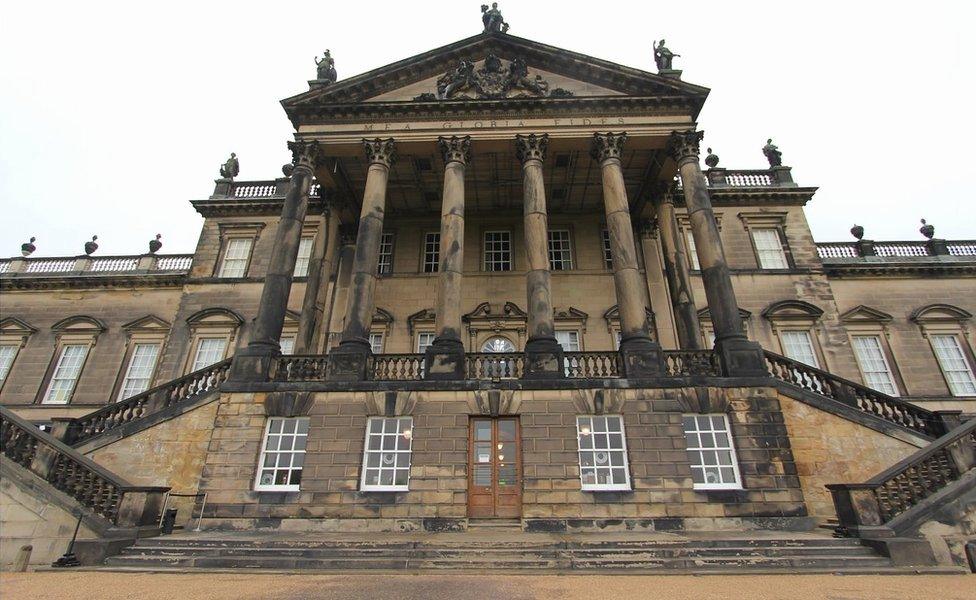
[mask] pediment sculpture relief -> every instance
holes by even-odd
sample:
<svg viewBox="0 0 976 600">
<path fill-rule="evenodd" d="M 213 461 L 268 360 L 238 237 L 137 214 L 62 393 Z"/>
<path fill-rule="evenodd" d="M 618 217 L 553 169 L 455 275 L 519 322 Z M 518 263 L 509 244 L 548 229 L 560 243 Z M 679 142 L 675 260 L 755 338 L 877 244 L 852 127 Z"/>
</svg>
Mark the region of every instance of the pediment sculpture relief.
<svg viewBox="0 0 976 600">
<path fill-rule="evenodd" d="M 551 90 L 548 82 L 538 75 L 530 76 L 527 65 L 523 59 L 517 57 L 506 66 L 495 54 L 489 54 L 481 68 L 475 69 L 474 63 L 462 59 L 457 67 L 438 79 L 436 96 L 429 93 L 421 94 L 416 100 L 475 99 L 530 98 L 554 97 L 561 98 L 572 96 L 572 92 L 559 88 Z"/>
</svg>

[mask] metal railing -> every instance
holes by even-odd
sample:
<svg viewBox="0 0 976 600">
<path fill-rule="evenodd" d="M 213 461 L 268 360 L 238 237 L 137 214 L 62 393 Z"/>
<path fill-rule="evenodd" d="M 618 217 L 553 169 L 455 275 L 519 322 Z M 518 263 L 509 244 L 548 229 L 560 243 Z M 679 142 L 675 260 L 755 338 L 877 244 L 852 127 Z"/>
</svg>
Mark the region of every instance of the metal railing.
<svg viewBox="0 0 976 600">
<path fill-rule="evenodd" d="M 164 494 L 169 488 L 153 486 L 134 486 L 125 481 L 76 451 L 5 408 L 0 407 L 0 452 L 15 463 L 41 477 L 55 488 L 73 498 L 86 508 L 117 525 L 134 526 L 150 523 L 158 519 L 158 514 L 146 514 L 141 508 L 152 507 L 161 503 L 148 500 L 147 496 Z M 123 514 L 123 507 L 128 502 L 131 514 Z"/>
<path fill-rule="evenodd" d="M 766 365 L 773 377 L 799 388 L 806 390 L 845 404 L 849 407 L 933 438 L 940 436 L 944 431 L 942 420 L 934 413 L 899 399 L 811 366 L 765 350 Z"/>
</svg>

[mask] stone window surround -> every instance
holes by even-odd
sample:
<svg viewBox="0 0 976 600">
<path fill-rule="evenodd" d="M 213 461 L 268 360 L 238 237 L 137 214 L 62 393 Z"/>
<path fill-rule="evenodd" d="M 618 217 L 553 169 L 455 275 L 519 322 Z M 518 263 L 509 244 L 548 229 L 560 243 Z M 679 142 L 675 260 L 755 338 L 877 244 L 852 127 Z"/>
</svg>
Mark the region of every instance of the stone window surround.
<svg viewBox="0 0 976 600">
<path fill-rule="evenodd" d="M 626 437 L 626 428 L 622 414 L 584 414 L 576 416 L 577 440 L 577 452 L 580 469 L 580 478 L 581 492 L 632 491 L 632 483 Z M 588 450 L 582 447 L 581 441 L 582 435 L 594 435 L 595 431 L 585 431 L 581 425 L 580 419 L 589 419 L 592 424 L 592 419 L 601 419 L 599 418 L 617 419 L 619 424 L 619 431 L 621 438 L 621 449 L 616 449 L 595 447 L 590 450 L 595 454 L 605 450 L 608 454 L 612 451 L 621 451 L 623 455 L 623 465 L 617 468 L 623 469 L 624 481 L 619 483 L 586 483 L 583 478 L 583 453 Z M 612 462 L 609 468 L 613 467 Z M 594 464 L 594 469 L 598 466 Z"/>
<path fill-rule="evenodd" d="M 696 452 L 713 450 L 717 451 L 728 451 L 731 455 L 731 467 L 733 471 L 734 481 L 721 483 L 693 483 L 693 489 L 697 491 L 744 490 L 735 443 L 735 438 L 732 432 L 731 422 L 726 412 L 707 413 L 703 412 L 685 413 L 683 417 L 721 417 L 724 422 L 724 433 L 728 436 L 728 447 L 715 445 L 710 447 L 686 448 L 689 453 L 689 458 L 692 465 L 699 464 L 691 458 L 691 453 Z M 714 425 L 710 425 L 710 432 L 720 432 L 714 429 Z M 696 432 L 701 431 L 696 423 Z M 717 464 L 716 466 L 720 467 L 725 465 Z M 685 429 L 686 437 L 689 432 Z M 706 466 L 703 461 L 702 466 Z"/>
<path fill-rule="evenodd" d="M 740 212 L 737 216 L 742 222 L 751 244 L 756 262 L 756 268 L 763 271 L 786 271 L 796 268 L 787 233 L 787 212 Z M 762 267 L 755 241 L 753 234 L 753 229 L 775 229 L 778 235 L 787 264 L 785 269 L 768 269 Z"/>
<path fill-rule="evenodd" d="M 680 242 L 684 247 L 685 254 L 688 257 L 689 269 L 696 273 L 701 270 L 693 267 L 698 259 L 697 252 L 692 249 L 688 242 L 688 236 L 692 231 L 689 215 L 685 212 L 676 212 L 675 216 L 677 223 L 679 232 Z M 719 233 L 721 234 L 722 228 L 722 213 L 715 211 L 714 214 Z"/>
<path fill-rule="evenodd" d="M 580 268 L 578 260 L 577 245 L 575 239 L 575 229 L 572 224 L 549 223 L 547 231 L 546 244 L 547 257 L 549 268 L 551 273 L 560 273 L 568 271 L 574 271 Z M 549 246 L 549 235 L 553 232 L 566 232 L 568 237 L 569 251 L 569 264 L 568 268 L 556 270 L 552 268 L 552 258 Z"/>
<path fill-rule="evenodd" d="M 14 317 L 5 317 L 0 322 L 0 345 L 14 347 L 14 353 L 7 373 L 3 380 L 0 380 L 0 392 L 9 378 L 15 365 L 21 349 L 26 346 L 31 336 L 38 330 L 27 323 Z"/>
<path fill-rule="evenodd" d="M 472 312 L 462 316 L 462 320 L 466 325 L 468 336 L 468 342 L 467 347 L 469 352 L 479 352 L 486 340 L 492 337 L 500 336 L 508 338 L 515 346 L 517 351 L 521 351 L 526 340 L 527 324 L 527 315 L 515 302 L 506 302 L 500 307 L 487 302 L 482 302 Z M 490 312 L 495 308 L 502 308 L 501 312 L 497 313 Z"/>
<path fill-rule="evenodd" d="M 823 313 L 822 309 L 804 301 L 796 300 L 787 300 L 772 303 L 762 312 L 762 316 L 769 322 L 774 336 L 779 346 L 780 353 L 786 356 L 785 349 L 781 336 L 781 332 L 792 331 L 803 331 L 808 332 L 818 364 L 818 368 L 827 371 L 831 370 L 822 347 L 819 324 Z"/>
<path fill-rule="evenodd" d="M 503 225 L 499 226 L 492 226 L 484 225 L 479 232 L 479 271 L 485 273 L 515 273 L 517 270 L 515 235 L 512 229 Z M 486 235 L 489 233 L 507 233 L 509 241 L 509 264 L 510 268 L 506 270 L 488 270 L 486 267 L 486 260 L 487 256 L 486 247 Z"/>
<path fill-rule="evenodd" d="M 377 258 L 377 269 L 376 274 L 378 278 L 390 277 L 394 275 L 395 271 L 396 250 L 398 239 L 398 234 L 396 229 L 387 229 L 385 227 L 380 236 L 380 249 Z M 389 244 L 390 250 L 388 254 L 389 258 L 389 267 L 387 271 L 380 270 L 383 265 L 382 259 L 383 259 L 382 247 L 384 239 L 389 239 Z"/>
<path fill-rule="evenodd" d="M 126 343 L 121 364 L 113 385 L 110 397 L 119 402 L 125 379 L 137 344 L 152 344 L 158 346 L 157 356 L 150 377 L 148 389 L 152 388 L 165 350 L 171 327 L 168 322 L 153 315 L 146 315 L 145 317 L 132 321 L 121 326 L 126 335 Z"/>
<path fill-rule="evenodd" d="M 300 313 L 292 310 L 286 310 L 284 322 L 280 338 L 294 338 L 297 342 L 297 337 L 300 317 Z"/>
<path fill-rule="evenodd" d="M 612 350 L 619 350 L 619 342 L 620 326 L 618 309 L 619 305 L 615 304 L 603 313 L 603 318 L 607 325 L 607 329 L 611 338 Z M 649 335 L 651 339 L 656 341 L 658 338 L 656 327 L 656 318 L 654 312 L 645 305 L 645 312 L 646 316 L 645 323 Z"/>
<path fill-rule="evenodd" d="M 704 348 L 713 348 L 712 338 L 714 337 L 714 328 L 712 324 L 709 309 L 706 307 L 696 311 L 701 329 L 702 342 Z M 739 307 L 739 315 L 746 335 L 748 339 L 752 339 L 751 330 L 751 312 Z"/>
<path fill-rule="evenodd" d="M 302 229 L 300 239 L 311 238 L 311 244 L 309 250 L 309 269 L 312 267 L 311 260 L 315 253 L 315 245 L 322 242 L 318 238 L 321 229 L 317 223 L 304 223 Z M 306 270 L 305 274 L 299 275 L 293 273 L 293 277 L 296 279 L 304 279 L 308 277 L 308 270 Z M 252 249 L 254 245 L 252 242 Z"/>
<path fill-rule="evenodd" d="M 219 252 L 213 268 L 212 276 L 219 279 L 222 268 L 225 254 L 227 250 L 229 240 L 235 238 L 242 238 L 251 240 L 249 253 L 242 278 L 246 278 L 250 269 L 257 243 L 262 231 L 266 224 L 262 222 L 224 222 L 218 223 L 219 233 Z"/>
<path fill-rule="evenodd" d="M 889 368 L 893 383 L 897 392 L 895 396 L 908 393 L 908 388 L 899 368 L 891 343 L 891 332 L 889 326 L 893 319 L 891 315 L 864 305 L 860 305 L 841 314 L 839 319 L 845 329 L 861 374 L 863 384 L 867 385 L 857 354 L 854 350 L 854 336 L 875 336 L 879 339 L 882 352 Z"/>
<path fill-rule="evenodd" d="M 70 404 L 76 392 L 93 349 L 97 342 L 98 338 L 107 328 L 102 322 L 95 318 L 83 315 L 78 315 L 65 318 L 54 324 L 51 328 L 55 336 L 55 343 L 53 353 L 35 396 L 35 404 L 43 404 L 65 345 L 86 345 L 85 356 L 70 395 L 64 403 L 56 403 L 60 406 Z"/>
<path fill-rule="evenodd" d="M 304 436 L 307 444 L 309 417 L 267 417 L 261 441 L 261 448 L 259 454 L 254 483 L 254 491 L 259 492 L 295 492 L 300 491 L 300 484 L 261 484 L 260 482 L 267 450 L 268 438 L 272 425 L 276 420 L 284 423 L 290 421 L 296 421 L 296 433 L 290 435 L 294 449 L 294 440 L 296 440 L 303 435 L 297 432 L 298 424 L 304 421 L 306 424 Z M 298 454 L 293 450 L 288 452 L 291 454 Z M 288 468 L 289 472 L 295 470 Z M 273 469 L 276 474 L 278 469 Z M 280 452 L 275 451 L 277 455 Z"/>
<path fill-rule="evenodd" d="M 965 310 L 951 305 L 943 304 L 932 304 L 917 309 L 911 313 L 909 319 L 917 324 L 923 337 L 927 340 L 934 360 L 945 385 L 947 394 L 954 397 L 932 342 L 931 335 L 950 335 L 956 337 L 963 355 L 968 363 L 970 370 L 976 373 L 976 352 L 973 347 L 973 342 L 968 323 L 972 318 L 972 314 Z M 972 397 L 967 395 L 957 397 Z"/>
<path fill-rule="evenodd" d="M 188 350 L 182 371 L 184 375 L 190 373 L 195 359 L 200 340 L 204 338 L 222 338 L 226 340 L 223 359 L 233 354 L 235 341 L 240 328 L 245 320 L 235 312 L 228 309 L 216 307 L 204 309 L 190 316 L 187 321 L 190 332 L 190 339 L 187 345 Z"/>
<path fill-rule="evenodd" d="M 365 435 L 360 472 L 360 492 L 399 492 L 408 491 L 412 458 L 413 419 L 410 415 L 401 415 L 399 416 L 371 416 L 366 419 Z M 397 447 L 392 450 L 395 456 L 405 454 L 407 458 L 406 468 L 394 468 L 394 483 L 389 485 L 377 484 L 367 484 L 366 479 L 368 472 L 367 466 L 370 454 L 380 454 L 380 461 L 378 477 L 382 477 L 382 471 L 385 470 L 382 464 L 384 450 L 382 442 L 387 435 L 386 429 L 391 421 L 396 422 L 397 428 L 396 435 Z M 406 483 L 399 485 L 395 484 L 395 473 L 399 470 L 405 470 L 407 478 Z M 370 449 L 370 437 L 380 435 L 381 446 L 378 451 Z M 383 422 L 382 428 L 379 434 L 372 432 L 372 424 L 378 420 Z M 403 450 L 399 448 L 400 436 L 407 440 L 407 448 Z M 403 422 L 406 422 L 407 429 L 403 430 Z"/>
<path fill-rule="evenodd" d="M 440 237 L 441 233 L 439 230 L 427 229 L 423 229 L 421 232 L 420 255 L 419 268 L 418 272 L 423 275 L 435 276 L 439 273 L 440 259 Z M 437 259 L 433 266 L 433 270 L 429 271 L 425 270 L 427 259 L 427 243 L 428 237 L 437 234 L 437 249 L 435 252 Z"/>
</svg>

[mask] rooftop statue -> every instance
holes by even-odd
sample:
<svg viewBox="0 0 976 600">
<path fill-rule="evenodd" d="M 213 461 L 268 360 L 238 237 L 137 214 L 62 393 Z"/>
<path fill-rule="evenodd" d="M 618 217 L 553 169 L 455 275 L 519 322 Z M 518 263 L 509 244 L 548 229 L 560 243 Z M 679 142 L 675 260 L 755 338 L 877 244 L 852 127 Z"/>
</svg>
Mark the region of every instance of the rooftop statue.
<svg viewBox="0 0 976 600">
<path fill-rule="evenodd" d="M 490 33 L 497 32 L 506 33 L 510 26 L 504 21 L 501 13 L 498 9 L 498 4 L 496 2 L 491 4 L 491 9 L 486 5 L 481 5 L 482 19 L 484 26 L 483 33 Z"/>
<path fill-rule="evenodd" d="M 679 57 L 682 55 L 671 52 L 665 45 L 665 40 L 662 39 L 653 46 L 654 58 L 659 71 L 672 70 L 672 61 L 674 57 Z"/>
<path fill-rule="evenodd" d="M 331 56 L 330 50 L 328 48 L 321 59 L 316 58 L 315 61 L 317 68 L 317 79 L 320 81 L 326 81 L 333 84 L 337 79 L 337 74 L 334 65 L 334 60 Z"/>
<path fill-rule="evenodd" d="M 762 151 L 769 163 L 770 167 L 777 167 L 782 165 L 782 155 L 777 146 L 772 143 L 772 139 L 770 138 L 762 149 Z"/>
<path fill-rule="evenodd" d="M 232 152 L 229 159 L 220 167 L 220 174 L 222 178 L 229 179 L 231 180 L 239 174 L 239 163 L 235 153 Z"/>
</svg>

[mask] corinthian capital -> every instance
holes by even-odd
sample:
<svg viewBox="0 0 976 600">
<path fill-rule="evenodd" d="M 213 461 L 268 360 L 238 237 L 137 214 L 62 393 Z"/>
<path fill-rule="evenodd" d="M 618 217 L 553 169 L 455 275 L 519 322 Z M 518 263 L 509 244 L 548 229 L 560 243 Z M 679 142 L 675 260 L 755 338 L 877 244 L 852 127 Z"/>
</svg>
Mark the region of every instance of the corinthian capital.
<svg viewBox="0 0 976 600">
<path fill-rule="evenodd" d="M 309 171 L 313 171 L 319 158 L 320 148 L 317 141 L 290 141 L 287 146 L 292 153 L 292 161 L 290 170 L 282 169 L 288 177 L 295 169 L 301 168 Z"/>
<path fill-rule="evenodd" d="M 455 136 L 449 137 L 438 137 L 438 147 L 442 154 L 445 164 L 453 162 L 458 162 L 465 165 L 470 159 L 471 154 L 470 149 L 470 136 L 465 136 L 461 137 Z"/>
<path fill-rule="evenodd" d="M 604 134 L 595 133 L 593 137 L 591 149 L 591 156 L 601 163 L 609 159 L 620 159 L 627 136 L 626 132 L 616 133 L 609 132 Z"/>
<path fill-rule="evenodd" d="M 534 160 L 545 161 L 549 138 L 548 134 L 544 134 L 538 135 L 534 134 L 524 135 L 518 134 L 516 137 L 516 156 L 523 164 L 529 160 Z"/>
<path fill-rule="evenodd" d="M 397 157 L 395 142 L 393 138 L 388 138 L 384 139 L 376 138 L 372 140 L 363 139 L 364 146 L 367 158 L 369 164 L 379 164 L 389 168 L 396 161 Z"/>
<path fill-rule="evenodd" d="M 684 160 L 691 159 L 697 161 L 699 156 L 699 143 L 703 139 L 704 131 L 673 131 L 668 141 L 667 150 L 674 160 L 679 163 Z"/>
</svg>

